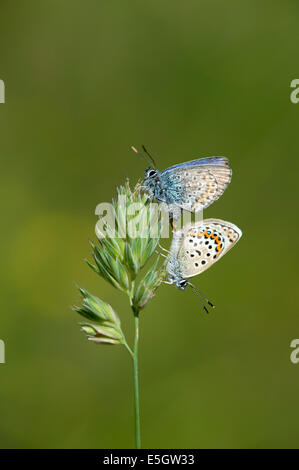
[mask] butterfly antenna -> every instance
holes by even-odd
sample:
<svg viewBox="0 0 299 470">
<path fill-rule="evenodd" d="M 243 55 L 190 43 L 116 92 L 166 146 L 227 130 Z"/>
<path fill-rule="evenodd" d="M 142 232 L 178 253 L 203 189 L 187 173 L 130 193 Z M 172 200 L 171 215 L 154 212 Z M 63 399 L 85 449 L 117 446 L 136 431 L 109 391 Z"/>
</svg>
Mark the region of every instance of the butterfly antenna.
<svg viewBox="0 0 299 470">
<path fill-rule="evenodd" d="M 196 286 L 189 282 L 188 281 L 188 285 L 191 287 L 192 287 L 196 294 L 199 298 L 201 302 L 206 313 L 209 313 L 208 309 L 206 307 L 203 302 L 202 297 L 207 303 L 207 304 L 213 308 L 215 308 L 215 304 L 214 306 L 207 298 Z"/>
<path fill-rule="evenodd" d="M 201 293 L 201 296 L 205 299 L 208 304 L 209 305 L 213 308 L 215 308 L 215 305 L 210 302 L 208 298 L 204 295 L 202 291 L 201 291 L 194 285 L 190 283 L 189 283 L 200 295 Z"/>
<path fill-rule="evenodd" d="M 154 159 L 147 150 L 143 144 L 142 147 L 147 156 L 149 157 L 152 162 L 154 166 L 154 168 L 157 168 L 156 164 Z"/>
<path fill-rule="evenodd" d="M 192 287 L 193 288 L 195 293 L 199 299 L 205 312 L 208 314 L 209 312 L 203 301 L 201 297 L 195 288 L 191 283 L 189 283 L 190 287 Z"/>
<path fill-rule="evenodd" d="M 155 169 L 156 167 L 154 161 L 151 156 L 149 159 L 149 155 L 146 153 L 146 155 L 145 155 L 138 151 L 135 147 L 131 146 L 131 149 L 138 155 L 146 160 L 150 165 L 154 164 Z"/>
</svg>

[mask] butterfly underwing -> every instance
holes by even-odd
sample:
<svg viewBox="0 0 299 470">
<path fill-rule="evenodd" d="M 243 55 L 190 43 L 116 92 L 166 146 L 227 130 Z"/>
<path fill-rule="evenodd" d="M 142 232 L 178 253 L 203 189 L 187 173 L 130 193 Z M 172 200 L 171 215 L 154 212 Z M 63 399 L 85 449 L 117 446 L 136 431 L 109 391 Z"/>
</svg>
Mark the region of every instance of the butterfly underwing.
<svg viewBox="0 0 299 470">
<path fill-rule="evenodd" d="M 176 213 L 181 209 L 193 212 L 198 212 L 205 209 L 220 197 L 227 187 L 231 180 L 232 172 L 227 158 L 223 157 L 208 157 L 190 161 L 182 164 L 175 165 L 161 172 L 153 168 L 148 168 L 145 173 L 145 177 L 142 187 L 147 193 L 151 200 L 156 200 L 165 204 L 169 212 Z"/>
<path fill-rule="evenodd" d="M 181 230 L 174 232 L 167 264 L 168 283 L 174 284 L 180 289 L 184 289 L 189 283 L 187 279 L 200 274 L 213 265 L 235 245 L 242 236 L 241 230 L 235 224 L 218 219 L 208 219 L 188 224 Z"/>
</svg>

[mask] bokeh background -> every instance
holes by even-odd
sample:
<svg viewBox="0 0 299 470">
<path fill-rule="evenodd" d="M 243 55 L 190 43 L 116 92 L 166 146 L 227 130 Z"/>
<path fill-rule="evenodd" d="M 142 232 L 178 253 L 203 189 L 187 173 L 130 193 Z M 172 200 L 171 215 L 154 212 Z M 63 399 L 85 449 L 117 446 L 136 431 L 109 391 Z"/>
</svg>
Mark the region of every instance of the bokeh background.
<svg viewBox="0 0 299 470">
<path fill-rule="evenodd" d="M 298 202 L 298 126 L 299 106 L 290 102 L 290 81 L 298 77 L 299 6 L 296 0 L 252 2 L 247 0 L 129 1 L 26 0 L 1 2 L 0 31 L 0 77 L 6 83 L 6 103 L 0 105 L 1 199 L 1 292 L 0 337 L 6 343 L 6 364 L 0 364 L 0 447 L 5 448 L 125 448 L 134 446 L 132 370 L 127 352 L 120 347 L 98 347 L 88 342 L 77 326 L 78 316 L 68 307 L 79 300 L 74 281 L 114 305 L 131 340 L 133 319 L 125 298 L 93 273 L 82 260 L 89 254 L 88 238 L 94 238 L 95 206 L 115 195 L 115 189 L 128 175 L 134 184 L 143 174 L 146 164 L 128 149 L 145 143 L 154 154 L 161 170 L 172 164 L 210 155 L 227 155 L 234 170 L 232 183 L 222 198 L 204 212 L 205 217 L 217 217 L 234 222 L 243 230 L 243 239 L 223 260 L 194 281 L 217 305 L 209 317 L 202 312 L 200 303 L 192 291 L 181 292 L 170 286 L 163 286 L 141 316 L 141 401 L 143 447 L 156 448 L 286 448 L 298 446 L 299 365 L 290 363 L 290 340 L 299 337 L 297 264 Z"/>
</svg>

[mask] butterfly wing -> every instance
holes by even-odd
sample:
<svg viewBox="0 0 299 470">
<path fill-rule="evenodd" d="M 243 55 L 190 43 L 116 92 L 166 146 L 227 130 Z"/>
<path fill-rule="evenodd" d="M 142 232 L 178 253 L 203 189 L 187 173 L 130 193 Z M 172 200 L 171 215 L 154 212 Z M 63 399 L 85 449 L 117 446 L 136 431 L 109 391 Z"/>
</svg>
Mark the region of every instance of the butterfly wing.
<svg viewBox="0 0 299 470">
<path fill-rule="evenodd" d="M 235 245 L 242 235 L 241 230 L 235 225 L 229 222 L 223 221 L 219 219 L 207 219 L 196 223 L 189 224 L 180 231 L 176 233 L 173 247 L 174 249 L 173 255 L 176 259 L 177 265 L 180 265 L 180 276 L 185 279 L 194 276 L 203 272 L 215 263 Z"/>
<path fill-rule="evenodd" d="M 161 172 L 162 174 L 177 168 L 186 167 L 197 165 L 199 166 L 208 165 L 225 166 L 229 166 L 229 163 L 227 158 L 222 156 L 213 156 L 211 157 L 207 157 L 193 160 L 179 164 L 174 165 Z"/>
<path fill-rule="evenodd" d="M 221 196 L 230 182 L 232 174 L 227 158 L 223 157 L 210 157 L 190 161 L 182 164 L 175 165 L 163 171 L 160 175 L 163 187 L 166 191 L 166 198 L 165 202 L 170 205 L 178 206 L 183 209 L 193 212 L 197 212 L 206 208 Z"/>
</svg>

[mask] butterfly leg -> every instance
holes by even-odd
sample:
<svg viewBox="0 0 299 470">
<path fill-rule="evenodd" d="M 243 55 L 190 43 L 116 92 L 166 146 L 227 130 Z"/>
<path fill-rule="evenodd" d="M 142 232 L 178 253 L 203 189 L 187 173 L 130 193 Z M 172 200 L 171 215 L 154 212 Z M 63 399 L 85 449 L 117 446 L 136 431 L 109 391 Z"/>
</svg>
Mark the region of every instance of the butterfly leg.
<svg viewBox="0 0 299 470">
<path fill-rule="evenodd" d="M 161 256 L 165 258 L 168 258 L 168 256 L 163 254 L 164 253 L 161 253 L 157 250 L 155 250 L 156 254 L 159 254 L 157 255 Z"/>
<path fill-rule="evenodd" d="M 170 252 L 170 251 L 166 249 L 159 243 L 158 244 L 159 248 L 165 252 L 169 254 Z"/>
</svg>

